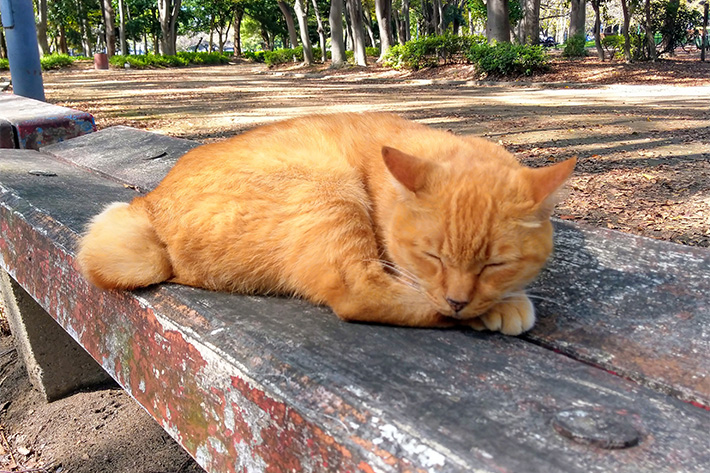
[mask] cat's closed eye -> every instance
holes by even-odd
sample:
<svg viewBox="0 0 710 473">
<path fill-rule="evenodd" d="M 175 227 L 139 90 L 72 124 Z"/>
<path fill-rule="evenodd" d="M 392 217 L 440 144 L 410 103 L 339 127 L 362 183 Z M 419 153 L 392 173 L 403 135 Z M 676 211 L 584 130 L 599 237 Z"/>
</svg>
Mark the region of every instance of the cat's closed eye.
<svg viewBox="0 0 710 473">
<path fill-rule="evenodd" d="M 434 253 L 428 252 L 424 251 L 426 252 L 423 252 L 424 255 L 429 258 L 435 260 L 439 262 L 442 262 L 442 259 Z"/>
<path fill-rule="evenodd" d="M 499 262 L 490 262 L 485 265 L 485 267 L 499 267 L 508 264 L 507 262 L 501 261 Z"/>
</svg>

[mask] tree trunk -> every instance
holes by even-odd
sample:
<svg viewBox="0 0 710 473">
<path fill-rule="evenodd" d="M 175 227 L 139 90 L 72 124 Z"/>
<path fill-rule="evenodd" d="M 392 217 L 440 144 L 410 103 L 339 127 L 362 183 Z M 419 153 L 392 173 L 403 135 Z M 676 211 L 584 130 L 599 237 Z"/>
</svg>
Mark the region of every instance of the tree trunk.
<svg viewBox="0 0 710 473">
<path fill-rule="evenodd" d="M 215 21 L 215 15 L 211 13 L 210 18 L 209 38 L 208 45 L 208 52 L 210 53 L 214 52 L 214 43 Z"/>
<path fill-rule="evenodd" d="M 488 0 L 487 5 L 487 36 L 489 43 L 495 41 L 499 43 L 506 42 L 510 42 L 510 32 L 509 13 L 508 0 Z"/>
<path fill-rule="evenodd" d="M 648 59 L 654 62 L 657 60 L 656 48 L 655 43 L 653 26 L 652 25 L 651 4 L 650 0 L 645 0 L 645 23 L 644 27 L 646 32 L 646 44 L 648 56 Z"/>
<path fill-rule="evenodd" d="M 528 44 L 535 45 L 539 44 L 540 18 L 540 0 L 523 0 L 523 17 L 520 22 L 520 35 L 519 40 L 521 44 Z"/>
<path fill-rule="evenodd" d="M 115 12 L 113 8 L 111 0 L 102 0 L 102 9 L 104 28 L 104 34 L 106 49 L 106 54 L 110 57 L 115 56 L 116 48 L 115 21 Z"/>
<path fill-rule="evenodd" d="M 329 21 L 331 32 L 331 68 L 339 68 L 343 66 L 345 62 L 345 49 L 343 37 L 343 0 L 332 0 L 329 15 Z"/>
<path fill-rule="evenodd" d="M 129 53 L 128 44 L 126 38 L 126 32 L 125 11 L 126 5 L 124 4 L 124 0 L 118 0 L 119 16 L 119 42 L 120 50 L 122 55 L 128 55 Z"/>
<path fill-rule="evenodd" d="M 585 26 L 585 14 L 586 10 L 585 5 L 585 0 L 571 0 L 570 13 L 570 18 L 569 37 L 580 35 L 586 37 Z"/>
<path fill-rule="evenodd" d="M 624 47 L 624 55 L 626 62 L 631 62 L 632 60 L 630 48 L 630 37 L 629 30 L 631 18 L 630 6 L 629 3 L 632 0 L 621 0 L 621 3 L 623 15 L 623 25 Z"/>
<path fill-rule="evenodd" d="M 68 54 L 68 47 L 66 37 L 65 25 L 61 24 L 59 26 L 58 49 L 61 54 Z"/>
<path fill-rule="evenodd" d="M 436 0 L 435 3 L 438 10 L 438 23 L 436 29 L 440 35 L 444 34 L 445 18 L 445 8 L 446 6 L 443 0 Z"/>
<path fill-rule="evenodd" d="M 317 30 L 319 38 L 319 44 L 321 51 L 321 60 L 324 64 L 327 58 L 326 49 L 326 43 L 325 32 L 321 16 L 318 7 L 317 0 L 312 0 L 312 3 L 317 23 Z"/>
<path fill-rule="evenodd" d="M 361 0 L 346 0 L 346 6 L 351 19 L 354 57 L 356 65 L 365 66 L 367 65 L 364 36 L 363 16 Z"/>
<path fill-rule="evenodd" d="M 7 57 L 7 49 L 5 37 L 3 28 L 0 28 L 0 58 L 6 59 Z"/>
<path fill-rule="evenodd" d="M 410 0 L 402 0 L 401 7 L 400 19 L 399 40 L 400 44 L 403 44 L 411 39 L 410 24 Z"/>
<path fill-rule="evenodd" d="M 160 42 L 163 54 L 168 55 L 176 55 L 176 41 L 177 19 L 181 4 L 181 0 L 158 0 L 158 4 L 159 20 L 162 34 Z"/>
<path fill-rule="evenodd" d="M 296 32 L 295 25 L 293 17 L 290 6 L 283 0 L 278 0 L 278 5 L 283 15 L 286 22 L 289 36 L 290 44 L 291 48 L 295 48 L 299 46 L 298 37 Z"/>
<path fill-rule="evenodd" d="M 304 4 L 304 0 L 295 0 L 295 11 L 298 21 L 301 40 L 303 48 L 304 65 L 313 65 L 313 52 L 308 30 L 308 26 L 306 6 Z"/>
<path fill-rule="evenodd" d="M 241 57 L 242 53 L 241 48 L 241 35 L 240 30 L 243 17 L 244 13 L 244 6 L 240 3 L 236 3 L 234 7 L 234 17 L 233 22 L 234 28 L 233 33 L 234 53 L 234 57 Z"/>
<path fill-rule="evenodd" d="M 435 35 L 439 35 L 442 33 L 439 29 L 440 22 L 439 19 L 439 4 L 441 0 L 432 0 L 432 24 Z"/>
<path fill-rule="evenodd" d="M 93 48 L 88 21 L 85 16 L 83 10 L 80 0 L 77 0 L 76 4 L 77 8 L 77 15 L 80 32 L 82 43 L 83 55 L 89 57 L 93 54 Z"/>
<path fill-rule="evenodd" d="M 47 0 L 38 0 L 37 8 L 38 20 L 36 24 L 36 28 L 39 47 L 42 55 L 49 55 L 51 51 L 48 41 L 47 34 L 48 25 L 47 24 Z"/>
<path fill-rule="evenodd" d="M 391 30 L 392 0 L 375 0 L 375 6 L 380 38 L 380 54 L 378 62 L 382 62 L 384 59 L 391 46 L 392 31 Z"/>
<path fill-rule="evenodd" d="M 663 41 L 664 46 L 663 50 L 673 56 L 674 56 L 674 52 L 677 46 L 674 33 L 673 33 L 675 24 L 677 20 L 677 15 L 680 5 L 680 0 L 668 0 L 666 8 L 666 13 L 662 30 L 664 36 Z"/>
<path fill-rule="evenodd" d="M 368 34 L 366 38 L 369 38 L 369 42 L 368 42 L 371 47 L 376 47 L 376 45 L 373 28 L 372 27 L 372 20 L 371 15 L 369 9 L 366 9 L 362 12 L 364 13 L 363 18 L 364 22 L 363 23 Z M 367 42 L 366 45 L 367 47 Z"/>
<path fill-rule="evenodd" d="M 597 52 L 598 57 L 601 61 L 605 61 L 605 52 L 601 42 L 601 27 L 600 6 L 601 0 L 591 0 L 591 4 L 594 10 L 595 14 L 594 32 L 595 40 L 595 44 Z"/>
</svg>

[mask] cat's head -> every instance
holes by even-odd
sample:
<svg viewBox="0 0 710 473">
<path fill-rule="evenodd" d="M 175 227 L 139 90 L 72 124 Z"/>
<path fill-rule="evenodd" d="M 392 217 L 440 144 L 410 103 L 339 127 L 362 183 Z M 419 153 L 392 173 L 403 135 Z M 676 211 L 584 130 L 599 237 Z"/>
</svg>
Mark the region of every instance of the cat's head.
<svg viewBox="0 0 710 473">
<path fill-rule="evenodd" d="M 472 165 L 457 166 L 462 160 L 435 162 L 413 156 L 386 146 L 382 151 L 385 164 L 394 178 L 398 193 L 390 224 L 386 231 L 387 249 L 393 261 L 401 270 L 399 277 L 425 291 L 435 308 L 444 315 L 465 319 L 477 317 L 510 294 L 523 289 L 539 272 L 552 251 L 552 226 L 549 219 L 555 203 L 555 194 L 571 173 L 576 162 L 575 158 L 550 166 L 534 169 L 518 165 L 508 153 L 499 148 L 495 153 L 505 153 L 510 160 L 478 160 Z M 463 159 L 470 164 L 473 155 Z"/>
</svg>

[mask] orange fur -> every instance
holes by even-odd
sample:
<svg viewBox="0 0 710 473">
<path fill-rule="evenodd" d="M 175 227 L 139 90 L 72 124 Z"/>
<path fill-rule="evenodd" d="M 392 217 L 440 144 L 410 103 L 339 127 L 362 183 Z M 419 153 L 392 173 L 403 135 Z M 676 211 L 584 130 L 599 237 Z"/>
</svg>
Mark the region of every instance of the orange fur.
<svg viewBox="0 0 710 473">
<path fill-rule="evenodd" d="M 524 168 L 504 149 L 480 138 L 460 137 L 387 114 L 335 114 L 296 119 L 265 126 L 224 141 L 199 147 L 183 156 L 156 189 L 126 206 L 113 207 L 96 218 L 81 242 L 78 259 L 84 275 L 99 287 L 127 289 L 165 281 L 234 292 L 290 294 L 330 306 L 339 317 L 348 320 L 415 326 L 445 326 L 458 323 L 516 334 L 529 329 L 534 321 L 532 306 L 522 290 L 537 274 L 552 250 L 552 228 L 549 220 L 554 194 L 573 170 L 574 159 L 542 169 Z"/>
</svg>

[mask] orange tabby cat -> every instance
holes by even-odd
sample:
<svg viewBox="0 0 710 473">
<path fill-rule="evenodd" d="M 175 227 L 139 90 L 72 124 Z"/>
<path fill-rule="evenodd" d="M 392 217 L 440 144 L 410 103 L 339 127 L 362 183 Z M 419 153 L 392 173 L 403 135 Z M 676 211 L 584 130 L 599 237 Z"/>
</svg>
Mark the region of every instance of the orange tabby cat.
<svg viewBox="0 0 710 473">
<path fill-rule="evenodd" d="M 575 159 L 540 169 L 523 168 L 506 150 L 485 140 L 436 130 L 386 113 L 315 115 L 264 126 L 225 141 L 196 148 L 184 155 L 155 190 L 128 203 L 116 203 L 94 218 L 80 244 L 78 260 L 83 273 L 93 284 L 105 289 L 131 289 L 164 281 L 240 293 L 285 294 L 300 296 L 317 304 L 327 304 L 343 320 L 429 327 L 463 324 L 515 335 L 531 328 L 535 320 L 533 307 L 523 288 L 536 276 L 552 250 L 552 227 L 549 221 L 555 193 L 573 170 Z"/>
</svg>

